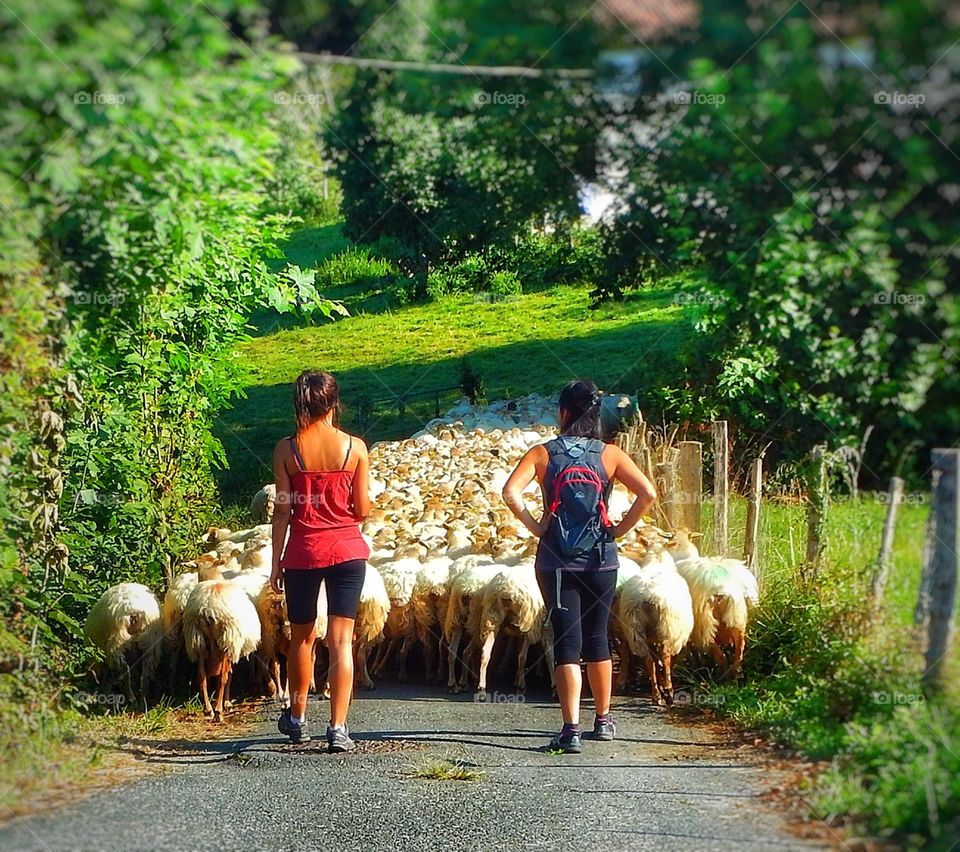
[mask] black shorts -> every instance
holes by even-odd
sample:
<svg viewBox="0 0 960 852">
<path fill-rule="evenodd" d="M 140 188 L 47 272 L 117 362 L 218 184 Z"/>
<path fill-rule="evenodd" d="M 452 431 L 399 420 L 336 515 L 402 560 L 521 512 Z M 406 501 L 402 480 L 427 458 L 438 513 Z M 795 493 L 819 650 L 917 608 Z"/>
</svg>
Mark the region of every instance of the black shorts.
<svg viewBox="0 0 960 852">
<path fill-rule="evenodd" d="M 293 624 L 310 624 L 316 621 L 321 582 L 325 584 L 328 615 L 356 619 L 366 568 L 365 560 L 357 559 L 339 563 L 323 568 L 301 569 L 283 569 L 283 580 L 289 620 Z"/>
<path fill-rule="evenodd" d="M 547 607 L 554 634 L 555 665 L 579 664 L 581 659 L 585 662 L 602 662 L 610 659 L 609 636 L 608 631 L 618 571 L 612 570 L 586 572 L 560 571 L 536 571 L 537 581 Z M 559 573 L 559 601 L 557 586 Z"/>
</svg>

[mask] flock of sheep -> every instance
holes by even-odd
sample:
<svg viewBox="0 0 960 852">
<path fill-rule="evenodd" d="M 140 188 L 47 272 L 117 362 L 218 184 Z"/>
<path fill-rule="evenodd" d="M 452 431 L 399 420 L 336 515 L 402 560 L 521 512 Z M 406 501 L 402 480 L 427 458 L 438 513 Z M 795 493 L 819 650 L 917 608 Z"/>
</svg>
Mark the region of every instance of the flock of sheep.
<svg viewBox="0 0 960 852">
<path fill-rule="evenodd" d="M 374 675 L 406 680 L 408 656 L 416 644 L 422 650 L 427 682 L 444 681 L 454 693 L 473 687 L 485 693 L 491 665 L 515 665 L 514 687 L 525 689 L 530 647 L 543 649 L 535 657 L 553 684 L 552 635 L 532 564 L 537 541 L 512 516 L 499 495 L 508 475 L 524 451 L 556 434 L 550 408 L 527 399 L 484 420 L 476 413 L 471 424 L 437 422 L 409 440 L 377 444 L 370 450 L 372 510 L 362 529 L 372 546 L 355 629 L 356 684 L 372 690 Z M 265 522 L 246 530 L 211 529 L 203 539 L 208 550 L 183 565 L 160 601 L 142 584 L 123 583 L 108 589 L 90 612 L 85 629 L 133 702 L 133 673 L 137 672 L 142 696 L 175 688 L 183 655 L 193 664 L 205 714 L 219 721 L 228 705 L 232 669 L 243 659 L 249 660 L 248 684 L 253 692 L 289 698 L 281 667 L 291 637 L 284 599 L 268 585 L 272 555 L 270 524 Z M 620 541 L 621 561 L 610 637 L 620 663 L 618 685 L 625 690 L 637 661 L 642 661 L 655 703 L 673 703 L 672 660 L 687 644 L 711 653 L 722 675 L 737 675 L 742 662 L 749 609 L 758 599 L 757 580 L 743 562 L 701 557 L 685 532 L 668 533 L 643 524 Z M 272 485 L 259 492 L 251 508 L 256 520 L 268 521 L 272 513 Z M 610 497 L 610 517 L 622 516 L 633 498 L 619 486 Z M 316 634 L 321 652 L 327 625 L 322 590 Z M 525 495 L 532 512 L 540 511 L 540 490 L 534 483 Z M 323 653 L 318 653 L 316 684 L 323 684 Z M 218 680 L 216 699 L 209 698 L 208 680 Z M 535 425 L 507 426 L 507 417 Z M 723 648 L 734 648 L 730 662 Z"/>
</svg>

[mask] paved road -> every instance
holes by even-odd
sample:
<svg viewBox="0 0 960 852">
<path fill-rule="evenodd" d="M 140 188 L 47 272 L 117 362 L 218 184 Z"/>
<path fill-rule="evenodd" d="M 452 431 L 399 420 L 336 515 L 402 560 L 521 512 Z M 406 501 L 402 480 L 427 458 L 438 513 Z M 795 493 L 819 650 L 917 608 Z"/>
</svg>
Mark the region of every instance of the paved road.
<svg viewBox="0 0 960 852">
<path fill-rule="evenodd" d="M 350 721 L 361 747 L 351 755 L 327 755 L 320 743 L 285 746 L 266 710 L 256 732 L 240 740 L 188 744 L 148 741 L 132 744 L 174 769 L 39 817 L 22 818 L 0 830 L 0 849 L 185 849 L 285 849 L 510 850 L 514 849 L 705 850 L 778 850 L 814 848 L 788 832 L 782 815 L 758 798 L 778 777 L 743 760 L 743 751 L 719 740 L 704 726 L 671 723 L 670 716 L 639 699 L 618 698 L 614 708 L 621 737 L 614 743 L 587 743 L 581 756 L 554 756 L 537 751 L 557 723 L 557 707 L 546 699 L 484 704 L 434 688 L 385 686 L 357 698 Z M 482 776 L 476 781 L 425 780 L 416 773 L 444 758 L 475 765 Z M 312 719 L 323 719 L 327 707 L 311 703 Z"/>
</svg>

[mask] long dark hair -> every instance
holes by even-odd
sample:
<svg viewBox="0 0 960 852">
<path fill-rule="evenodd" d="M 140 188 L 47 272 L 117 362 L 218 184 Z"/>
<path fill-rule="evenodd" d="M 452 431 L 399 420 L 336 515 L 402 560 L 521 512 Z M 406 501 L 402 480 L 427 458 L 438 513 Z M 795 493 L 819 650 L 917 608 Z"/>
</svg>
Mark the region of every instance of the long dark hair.
<svg viewBox="0 0 960 852">
<path fill-rule="evenodd" d="M 566 385 L 560 393 L 559 406 L 561 413 L 560 432 L 565 435 L 597 438 L 601 438 L 600 411 L 600 394 L 596 385 L 588 380 L 575 380 Z"/>
<path fill-rule="evenodd" d="M 297 378 L 294 391 L 294 405 L 297 433 L 302 431 L 333 409 L 335 421 L 338 417 L 341 409 L 338 385 L 334 376 L 328 372 L 304 370 Z"/>
</svg>

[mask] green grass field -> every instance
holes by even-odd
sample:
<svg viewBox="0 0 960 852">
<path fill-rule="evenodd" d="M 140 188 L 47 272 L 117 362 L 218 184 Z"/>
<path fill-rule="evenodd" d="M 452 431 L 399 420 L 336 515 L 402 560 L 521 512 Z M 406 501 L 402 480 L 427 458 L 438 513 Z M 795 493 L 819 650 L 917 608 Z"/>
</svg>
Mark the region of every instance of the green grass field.
<svg viewBox="0 0 960 852">
<path fill-rule="evenodd" d="M 642 404 L 652 391 L 676 376 L 683 348 L 692 331 L 690 316 L 675 302 L 673 289 L 645 290 L 618 304 L 591 309 L 587 287 L 560 286 L 498 301 L 471 295 L 450 296 L 433 302 L 399 305 L 381 290 L 350 285 L 330 288 L 324 295 L 344 302 L 351 316 L 314 325 L 264 312 L 253 318 L 254 337 L 240 346 L 236 357 L 249 376 L 246 396 L 221 417 L 217 428 L 231 466 L 219 478 L 225 503 L 245 502 L 269 478 L 273 444 L 292 430 L 292 382 L 303 368 L 326 369 L 337 375 L 345 407 L 344 424 L 357 428 L 356 413 L 366 405 L 373 410 L 366 428 L 358 428 L 368 440 L 395 439 L 419 430 L 425 422 L 463 395 L 458 388 L 462 358 L 483 378 L 488 399 L 558 391 L 568 380 L 586 375 L 606 390 L 638 393 Z M 286 251 L 290 260 L 306 266 L 349 247 L 335 226 L 297 234 Z M 401 420 L 397 399 L 412 394 Z"/>
</svg>

